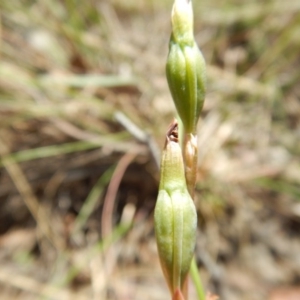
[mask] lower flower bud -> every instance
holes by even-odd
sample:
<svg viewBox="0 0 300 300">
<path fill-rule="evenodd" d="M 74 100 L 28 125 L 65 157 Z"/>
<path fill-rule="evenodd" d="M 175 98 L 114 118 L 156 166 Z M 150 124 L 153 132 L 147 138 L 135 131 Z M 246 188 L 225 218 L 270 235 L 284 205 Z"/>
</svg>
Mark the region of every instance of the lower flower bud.
<svg viewBox="0 0 300 300">
<path fill-rule="evenodd" d="M 197 216 L 194 203 L 187 189 L 181 150 L 177 138 L 177 123 L 174 123 L 168 133 L 165 148 L 163 152 L 161 166 L 161 179 L 154 217 L 156 237 L 161 265 L 166 279 L 172 294 L 178 289 L 183 290 L 186 278 L 189 270 L 195 247 L 197 222 Z"/>
</svg>

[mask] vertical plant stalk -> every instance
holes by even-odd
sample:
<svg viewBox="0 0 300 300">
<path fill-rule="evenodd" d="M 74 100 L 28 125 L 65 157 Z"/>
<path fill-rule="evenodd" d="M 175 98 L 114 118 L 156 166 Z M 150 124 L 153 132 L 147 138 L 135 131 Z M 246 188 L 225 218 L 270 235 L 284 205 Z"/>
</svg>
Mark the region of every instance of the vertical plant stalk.
<svg viewBox="0 0 300 300">
<path fill-rule="evenodd" d="M 193 199 L 197 174 L 197 123 L 203 106 L 206 89 L 206 71 L 204 59 L 194 39 L 193 26 L 193 10 L 191 0 L 174 0 L 171 18 L 172 26 L 172 32 L 169 44 L 169 52 L 166 67 L 166 74 L 170 91 L 182 126 L 179 130 L 182 134 L 180 144 L 178 140 L 178 125 L 175 121 L 171 126 L 167 134 L 165 147 L 162 154 L 160 187 L 154 215 L 156 237 L 161 266 L 172 295 L 172 300 L 188 300 L 187 293 L 188 287 L 187 276 L 193 257 L 196 239 L 197 215 Z M 197 277 L 197 272 L 193 269 L 192 275 Z M 199 276 L 195 282 L 201 282 Z"/>
<path fill-rule="evenodd" d="M 199 275 L 199 270 L 198 272 L 197 264 L 195 258 L 193 258 L 191 263 L 190 274 L 191 277 L 193 282 L 196 289 L 197 297 L 198 295 L 198 300 L 206 300 L 205 294 L 201 279 Z"/>
</svg>

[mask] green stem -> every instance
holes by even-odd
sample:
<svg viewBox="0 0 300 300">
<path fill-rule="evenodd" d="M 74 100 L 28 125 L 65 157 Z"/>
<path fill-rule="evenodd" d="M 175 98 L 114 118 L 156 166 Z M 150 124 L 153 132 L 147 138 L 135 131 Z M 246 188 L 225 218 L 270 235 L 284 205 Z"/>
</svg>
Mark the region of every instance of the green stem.
<svg viewBox="0 0 300 300">
<path fill-rule="evenodd" d="M 190 272 L 191 277 L 197 292 L 198 300 L 205 300 L 205 294 L 204 290 L 199 273 L 196 262 L 195 258 L 193 258 L 191 263 Z"/>
</svg>

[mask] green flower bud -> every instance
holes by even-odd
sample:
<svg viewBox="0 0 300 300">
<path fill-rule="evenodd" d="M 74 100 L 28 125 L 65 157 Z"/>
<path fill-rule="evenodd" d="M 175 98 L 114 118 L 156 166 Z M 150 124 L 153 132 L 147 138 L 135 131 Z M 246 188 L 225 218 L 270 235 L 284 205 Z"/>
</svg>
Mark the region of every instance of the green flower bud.
<svg viewBox="0 0 300 300">
<path fill-rule="evenodd" d="M 176 0 L 173 7 L 172 16 L 172 33 L 169 45 L 169 53 L 167 61 L 166 70 L 167 78 L 169 86 L 177 111 L 183 123 L 186 132 L 190 133 L 194 133 L 196 128 L 197 122 L 203 106 L 206 89 L 206 72 L 205 61 L 194 39 L 193 30 L 193 14 L 191 0 Z"/>
<path fill-rule="evenodd" d="M 178 143 L 177 121 L 171 127 L 167 135 L 165 147 L 162 154 L 161 171 L 161 177 L 154 217 L 156 237 L 161 265 L 170 290 L 173 295 L 177 289 L 183 290 L 186 278 L 189 270 L 195 247 L 196 238 L 197 216 L 194 203 L 187 189 L 186 183 L 181 149 Z"/>
</svg>

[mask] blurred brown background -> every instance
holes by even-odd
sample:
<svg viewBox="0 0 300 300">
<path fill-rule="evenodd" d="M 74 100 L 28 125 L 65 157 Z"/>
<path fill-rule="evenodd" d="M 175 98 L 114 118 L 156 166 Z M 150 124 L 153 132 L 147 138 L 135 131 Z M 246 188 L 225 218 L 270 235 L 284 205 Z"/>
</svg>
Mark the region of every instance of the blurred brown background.
<svg viewBox="0 0 300 300">
<path fill-rule="evenodd" d="M 0 226 L 0 299 L 128 299 L 161 300 L 169 297 L 158 262 L 153 229 L 153 211 L 157 193 L 159 170 L 157 165 L 166 130 L 174 115 L 174 108 L 165 77 L 165 67 L 170 31 L 171 0 L 106 0 L 36 0 L 11 0 L 0 2 Z M 208 77 L 208 93 L 199 126 L 199 168 L 196 201 L 199 217 L 199 232 L 196 256 L 205 288 L 218 294 L 222 300 L 300 300 L 300 85 L 300 2 L 296 0 L 285 1 L 194 0 L 195 24 L 195 37 L 207 61 Z M 191 299 L 196 299 L 194 288 L 190 286 Z"/>
</svg>

